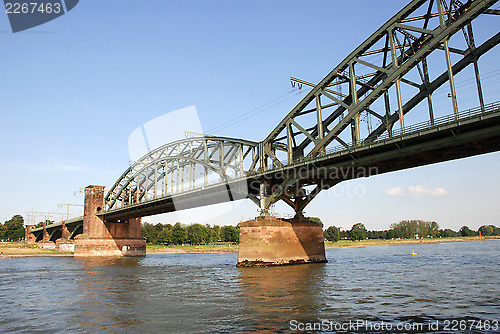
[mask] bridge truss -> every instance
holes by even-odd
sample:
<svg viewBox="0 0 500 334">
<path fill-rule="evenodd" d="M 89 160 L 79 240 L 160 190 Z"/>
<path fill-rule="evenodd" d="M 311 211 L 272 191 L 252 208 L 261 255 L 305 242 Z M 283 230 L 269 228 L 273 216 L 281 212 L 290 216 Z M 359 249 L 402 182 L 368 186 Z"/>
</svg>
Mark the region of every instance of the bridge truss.
<svg viewBox="0 0 500 334">
<path fill-rule="evenodd" d="M 106 207 L 102 214 L 107 219 L 127 218 L 222 202 L 236 199 L 230 194 L 242 194 L 260 206 L 262 214 L 268 214 L 270 206 L 280 200 L 290 205 L 299 216 L 305 207 L 319 192 L 349 178 L 326 178 L 310 166 L 317 164 L 341 166 L 369 166 L 365 160 L 378 165 L 385 171 L 398 170 L 418 165 L 500 150 L 500 142 L 498 118 L 499 105 L 485 105 L 478 59 L 500 43 L 500 32 L 494 28 L 482 30 L 479 39 L 474 27 L 484 18 L 491 17 L 497 21 L 500 10 L 491 8 L 498 0 L 413 0 L 376 31 L 317 84 L 293 78 L 291 80 L 312 88 L 262 142 L 209 136 L 184 139 L 159 147 L 132 164 L 115 183 L 105 197 Z M 476 85 L 478 108 L 466 113 L 460 113 L 455 78 L 459 72 L 472 73 Z M 455 130 L 463 131 L 464 142 L 473 136 L 478 137 L 467 142 L 479 149 L 440 144 L 444 139 L 435 134 L 443 129 L 455 136 Z M 434 93 L 445 84 L 449 90 L 451 117 L 439 115 L 441 107 L 435 108 Z M 422 136 L 426 130 L 428 140 L 437 144 L 436 149 L 424 152 L 433 158 L 408 161 L 419 157 L 424 140 L 415 144 L 415 137 Z M 369 151 L 377 147 L 384 150 L 384 161 L 368 160 Z M 404 140 L 417 147 L 407 161 L 401 162 L 401 154 L 411 152 L 412 148 L 400 150 Z M 248 186 L 246 191 L 231 189 L 234 184 Z M 176 208 L 172 203 L 176 197 L 185 204 Z M 407 122 L 409 116 L 416 116 L 422 123 Z M 228 192 L 228 198 L 216 198 L 215 193 Z M 81 217 L 71 222 L 77 228 L 82 221 Z M 452 147 L 455 153 L 442 154 L 447 147 Z M 486 128 L 480 135 L 476 129 L 483 124 Z M 282 191 L 287 188 L 294 188 L 292 192 Z M 361 126 L 362 122 L 367 124 L 366 129 Z"/>
<path fill-rule="evenodd" d="M 246 176 L 245 163 L 250 166 L 258 154 L 258 143 L 243 140 L 208 136 L 189 138 L 164 145 L 148 153 L 126 170 L 109 191 L 105 199 L 107 206 L 107 211 L 168 196 L 172 196 L 198 188 L 204 188 L 213 183 L 226 183 L 232 180 Z"/>
<path fill-rule="evenodd" d="M 263 214 L 267 214 L 270 206 L 281 199 L 299 213 L 324 188 L 341 182 L 335 179 L 329 182 L 297 173 L 269 181 L 266 172 L 290 166 L 330 154 L 336 144 L 347 150 L 372 143 L 382 139 L 405 134 L 405 116 L 410 112 L 422 114 L 421 104 L 426 104 L 428 126 L 434 126 L 436 118 L 432 96 L 437 89 L 448 83 L 453 114 L 458 120 L 459 110 L 454 76 L 472 66 L 477 88 L 477 96 L 481 111 L 485 108 L 479 70 L 478 59 L 500 42 L 500 33 L 493 28 L 490 35 L 477 46 L 472 22 L 482 15 L 500 15 L 500 10 L 490 9 L 498 0 L 477 0 L 464 2 L 457 0 L 413 0 L 367 39 L 316 85 L 293 77 L 292 80 L 312 88 L 308 93 L 262 142 L 258 143 L 238 139 L 214 137 L 191 138 L 167 144 L 151 152 L 132 165 L 119 179 L 106 196 L 107 210 L 113 210 L 197 189 L 202 189 L 213 183 L 230 183 L 235 180 L 257 176 L 261 188 L 257 193 L 249 191 L 247 196 L 259 205 Z M 368 123 L 367 130 L 361 129 L 361 118 Z M 297 190 L 288 194 L 281 189 L 292 187 Z"/>
<path fill-rule="evenodd" d="M 500 32 L 493 28 L 484 42 L 477 46 L 472 22 L 482 15 L 499 15 L 500 11 L 490 8 L 498 1 L 492 0 L 463 2 L 456 0 L 413 0 L 375 32 L 316 85 L 293 77 L 292 81 L 312 87 L 310 91 L 276 127 L 260 145 L 259 160 L 261 170 L 280 168 L 330 154 L 335 144 L 347 150 L 374 142 L 380 139 L 405 134 L 405 116 L 410 112 L 422 114 L 422 108 L 415 108 L 422 103 L 426 103 L 429 126 L 433 126 L 435 122 L 432 94 L 445 83 L 449 84 L 451 102 L 454 115 L 458 120 L 459 112 L 454 76 L 466 68 L 472 65 L 477 86 L 477 96 L 481 111 L 485 108 L 478 63 L 478 58 L 500 43 Z M 301 177 L 294 176 L 282 179 L 279 188 L 260 202 L 263 213 L 276 201 L 283 200 L 299 213 L 322 188 L 317 180 L 304 181 Z M 289 197 L 279 190 L 286 186 L 303 187 L 310 185 L 315 187 L 310 196 Z M 362 118 L 368 122 L 367 130 L 362 130 L 359 123 Z M 373 130 L 371 122 L 372 118 L 378 125 Z M 397 102 L 396 107 L 391 107 L 391 100 Z"/>
</svg>

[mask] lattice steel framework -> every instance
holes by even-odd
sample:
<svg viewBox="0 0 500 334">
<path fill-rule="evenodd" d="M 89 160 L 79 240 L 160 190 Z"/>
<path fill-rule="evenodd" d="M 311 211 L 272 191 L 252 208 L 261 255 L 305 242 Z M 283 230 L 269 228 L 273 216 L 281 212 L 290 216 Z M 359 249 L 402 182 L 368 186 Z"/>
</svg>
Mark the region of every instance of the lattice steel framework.
<svg viewBox="0 0 500 334">
<path fill-rule="evenodd" d="M 470 66 L 475 77 L 479 107 L 464 118 L 500 111 L 498 104 L 485 106 L 479 72 L 478 59 L 500 43 L 499 23 L 492 25 L 489 36 L 481 36 L 484 40 L 477 46 L 472 24 L 480 16 L 489 15 L 498 17 L 500 10 L 492 9 L 497 0 L 413 0 L 367 39 L 316 85 L 293 77 L 291 81 L 312 87 L 307 94 L 261 143 L 222 137 L 206 137 L 190 138 L 167 144 L 147 154 L 128 168 L 116 182 L 106 196 L 106 212 L 145 202 L 151 203 L 155 200 L 206 187 L 214 183 L 230 183 L 238 179 L 260 184 L 260 192 L 249 192 L 246 196 L 260 206 L 262 214 L 266 214 L 273 203 L 282 200 L 293 208 L 297 215 L 301 215 L 304 208 L 322 189 L 322 185 L 332 186 L 341 180 L 334 180 L 318 183 L 309 173 L 307 168 L 288 174 L 284 171 L 279 178 L 272 172 L 295 168 L 335 154 L 366 147 L 405 135 L 405 117 L 409 112 L 422 114 L 420 104 L 426 104 L 425 126 L 418 125 L 419 129 L 431 129 L 451 122 L 435 116 L 432 94 L 447 82 L 455 123 L 464 120 L 459 112 L 454 76 Z M 71 238 L 82 232 L 83 216 L 66 222 L 68 226 L 73 223 Z M 39 241 L 43 236 L 43 228 L 33 229 Z M 361 131 L 360 123 L 363 118 L 367 123 L 367 131 Z M 289 187 L 297 189 L 292 195 L 282 190 Z M 396 101 L 397 107 L 392 109 L 391 99 Z M 379 123 L 373 129 L 372 118 Z M 436 64 L 436 57 L 441 57 L 441 64 Z M 332 144 L 341 145 L 340 151 Z M 381 105 L 383 112 L 376 111 Z M 461 37 L 461 42 L 454 44 Z"/>
<path fill-rule="evenodd" d="M 335 142 L 347 148 L 375 141 L 382 135 L 391 137 L 396 130 L 400 135 L 405 133 L 404 116 L 422 102 L 426 100 L 430 124 L 434 124 L 434 113 L 432 99 L 433 92 L 447 82 L 450 86 L 450 95 L 453 111 L 457 118 L 459 112 L 454 81 L 454 76 L 468 66 L 473 65 L 477 87 L 479 104 L 484 110 L 484 102 L 477 60 L 500 42 L 500 32 L 492 27 L 490 37 L 478 47 L 475 43 L 472 21 L 481 15 L 499 15 L 500 11 L 491 8 L 497 0 L 479 0 L 463 2 L 456 0 L 413 0 L 367 39 L 325 77 L 320 83 L 316 84 L 293 78 L 291 80 L 313 88 L 300 102 L 276 127 L 261 144 L 258 167 L 261 171 L 278 168 L 327 154 Z M 316 187 L 310 196 L 292 199 L 281 193 L 272 193 L 261 202 L 261 211 L 266 212 L 271 204 L 281 199 L 300 212 L 322 188 Z M 361 133 L 360 126 L 360 117 L 370 120 L 373 116 L 381 124 L 374 129 L 368 123 L 368 131 Z M 297 177 L 283 180 L 281 186 L 297 185 L 301 187 L 306 185 Z M 428 62 L 428 57 L 440 52 L 444 71 L 434 62 Z M 463 40 L 457 48 L 449 45 L 450 38 L 455 35 Z M 398 101 L 396 110 L 391 110 L 390 96 Z M 384 106 L 385 114 L 374 111 L 376 104 Z M 439 71 L 439 75 L 431 78 L 430 70 Z M 402 89 L 407 97 L 403 100 Z M 281 155 L 277 148 L 286 153 Z"/>
<path fill-rule="evenodd" d="M 405 115 L 422 102 L 427 104 L 427 116 L 431 126 L 435 123 L 432 94 L 445 83 L 449 83 L 451 103 L 454 114 L 458 119 L 459 111 L 454 76 L 469 66 L 473 66 L 480 108 L 484 109 L 484 101 L 480 79 L 478 63 L 479 57 L 490 50 L 500 42 L 500 31 L 491 28 L 491 34 L 481 45 L 476 45 L 472 22 L 481 15 L 500 15 L 500 10 L 490 9 L 498 0 L 475 0 L 464 2 L 457 0 L 413 0 L 367 39 L 316 85 L 292 77 L 292 81 L 312 87 L 308 93 L 263 141 L 259 143 L 236 139 L 213 137 L 190 138 L 165 145 L 151 152 L 132 165 L 119 179 L 106 196 L 107 210 L 177 194 L 219 182 L 224 182 L 253 175 L 261 175 L 267 171 L 291 165 L 326 155 L 335 143 L 347 149 L 405 132 Z M 289 204 L 299 215 L 304 208 L 321 190 L 321 186 L 299 174 L 270 184 L 262 177 L 260 196 L 253 194 L 248 197 L 260 205 L 263 214 L 267 214 L 270 206 L 280 199 Z M 300 191 L 293 196 L 271 191 L 277 184 L 279 189 L 292 186 L 300 189 L 309 186 L 316 186 L 312 192 Z M 363 117 L 368 123 L 368 131 L 360 131 L 360 121 Z M 441 65 L 428 59 L 440 53 Z M 451 37 L 462 39 L 456 46 L 450 46 Z M 390 99 L 395 99 L 398 105 L 395 109 L 391 107 Z M 378 123 L 373 130 L 370 121 L 373 117 Z M 377 112 L 375 106 L 383 106 L 384 113 Z"/>
<path fill-rule="evenodd" d="M 242 140 L 218 137 L 196 137 L 169 143 L 152 151 L 144 156 L 125 171 L 109 191 L 105 198 L 108 210 L 116 209 L 125 206 L 181 193 L 186 191 L 205 187 L 212 183 L 225 182 L 246 176 L 245 166 L 251 165 L 258 153 L 258 143 Z"/>
</svg>

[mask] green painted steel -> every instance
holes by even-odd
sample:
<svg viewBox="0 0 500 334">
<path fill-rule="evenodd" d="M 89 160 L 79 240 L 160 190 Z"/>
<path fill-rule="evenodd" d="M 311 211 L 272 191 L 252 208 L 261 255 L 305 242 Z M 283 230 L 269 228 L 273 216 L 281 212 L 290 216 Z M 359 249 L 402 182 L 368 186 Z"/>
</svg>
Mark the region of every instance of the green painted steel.
<svg viewBox="0 0 500 334">
<path fill-rule="evenodd" d="M 190 138 L 167 144 L 147 154 L 125 171 L 106 195 L 106 210 L 98 214 L 107 220 L 116 221 L 213 204 L 244 197 L 250 199 L 260 206 L 262 214 L 268 214 L 269 207 L 277 201 L 282 200 L 293 208 L 299 217 L 307 204 L 322 190 L 355 176 L 330 177 L 328 173 L 334 169 L 377 167 L 377 174 L 500 150 L 500 103 L 485 105 L 479 72 L 478 59 L 500 43 L 500 33 L 494 29 L 475 39 L 472 23 L 486 15 L 499 17 L 500 11 L 491 8 L 498 0 L 474 0 L 463 3 L 457 0 L 413 0 L 370 36 L 316 85 L 295 78 L 291 80 L 312 88 L 306 95 L 284 118 L 262 142 L 209 136 Z M 474 67 L 479 107 L 459 112 L 454 81 L 454 76 L 470 66 Z M 449 82 L 452 112 L 449 116 L 436 117 L 431 94 Z M 414 124 L 405 123 L 405 117 L 410 112 L 428 117 L 427 121 Z M 74 233 L 82 223 L 82 217 L 66 221 Z M 429 55 L 443 52 L 442 63 L 428 62 Z M 402 98 L 402 84 L 413 87 L 412 95 Z M 361 133 L 361 118 L 366 119 L 368 131 Z M 384 105 L 385 114 L 375 111 L 375 105 Z M 397 110 L 391 110 L 390 98 L 397 102 Z M 47 230 L 60 228 L 62 223 L 46 226 Z M 373 117 L 378 124 L 372 130 L 370 121 Z M 463 40 L 456 45 L 451 43 L 451 38 Z M 418 107 L 422 102 L 427 102 L 427 109 Z M 44 230 L 40 228 L 32 231 L 39 234 Z M 430 77 L 429 72 L 440 74 L 435 77 Z M 483 40 L 480 45 L 475 45 L 475 40 Z M 294 188 L 295 192 L 282 190 Z"/>
</svg>

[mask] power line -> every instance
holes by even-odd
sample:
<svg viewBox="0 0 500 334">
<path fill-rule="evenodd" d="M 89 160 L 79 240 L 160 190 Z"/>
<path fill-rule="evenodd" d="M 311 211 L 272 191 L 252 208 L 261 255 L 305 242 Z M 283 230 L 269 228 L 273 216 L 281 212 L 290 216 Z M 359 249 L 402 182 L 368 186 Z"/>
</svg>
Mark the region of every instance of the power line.
<svg viewBox="0 0 500 334">
<path fill-rule="evenodd" d="M 66 218 L 68 221 L 70 213 L 69 211 L 70 207 L 71 206 L 79 206 L 83 207 L 85 205 L 78 204 L 74 204 L 60 203 L 59 202 L 58 207 L 61 207 L 66 206 L 67 208 L 67 214 Z"/>
<path fill-rule="evenodd" d="M 269 105 L 270 104 L 277 101 L 290 94 L 295 91 L 292 90 L 266 103 L 239 116 L 220 125 L 208 130 L 207 133 L 210 133 L 215 131 L 219 131 L 239 123 L 245 120 L 263 112 L 292 98 L 302 93 L 302 91 L 300 91 L 279 102 Z"/>
</svg>

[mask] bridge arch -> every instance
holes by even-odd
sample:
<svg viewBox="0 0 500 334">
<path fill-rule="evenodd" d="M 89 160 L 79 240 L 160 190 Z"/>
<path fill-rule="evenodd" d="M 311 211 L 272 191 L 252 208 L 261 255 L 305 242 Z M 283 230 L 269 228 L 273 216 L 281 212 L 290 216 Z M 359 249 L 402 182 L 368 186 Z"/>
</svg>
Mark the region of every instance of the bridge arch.
<svg viewBox="0 0 500 334">
<path fill-rule="evenodd" d="M 335 155 L 341 151 L 351 155 L 351 151 L 426 128 L 438 128 L 440 123 L 457 120 L 472 112 L 460 113 L 461 94 L 454 81 L 465 78 L 476 85 L 469 91 L 478 97 L 479 113 L 494 109 L 493 104 L 489 108 L 483 95 L 478 61 L 480 57 L 500 44 L 500 33 L 496 29 L 481 30 L 481 38 L 474 37 L 472 22 L 481 17 L 491 15 L 500 17 L 500 10 L 491 8 L 499 0 L 469 1 L 441 0 L 413 0 L 372 34 L 317 84 L 294 78 L 290 81 L 312 88 L 301 101 L 290 111 L 261 144 L 260 164 L 269 170 Z M 324 188 L 318 184 L 308 197 L 293 199 L 278 191 L 261 201 L 261 208 L 263 212 L 278 200 L 282 200 L 299 212 Z M 447 83 L 449 84 L 449 103 L 445 106 L 435 104 L 433 94 Z M 279 183 L 277 189 L 293 186 L 299 188 L 303 186 L 302 178 L 290 177 Z M 281 150 L 277 152 L 273 148 L 281 143 Z M 336 183 L 330 182 L 325 189 Z M 465 76 L 456 77 L 460 73 Z M 411 112 L 410 117 L 404 117 Z"/>
<path fill-rule="evenodd" d="M 78 234 L 82 234 L 83 232 L 83 223 L 75 227 L 71 233 L 70 237 L 69 239 L 73 240 Z"/>
<path fill-rule="evenodd" d="M 148 153 L 130 166 L 113 185 L 105 198 L 107 211 L 132 204 L 169 196 L 188 190 L 205 187 L 212 183 L 225 182 L 245 176 L 255 163 L 258 153 L 259 144 L 251 141 L 231 138 L 207 136 L 188 138 L 166 144 Z"/>
<path fill-rule="evenodd" d="M 498 0 L 472 1 L 438 0 L 413 0 L 371 35 L 316 85 L 293 77 L 291 81 L 312 88 L 306 95 L 275 128 L 263 142 L 262 164 L 275 167 L 318 157 L 403 134 L 414 125 L 409 117 L 404 116 L 410 112 L 413 119 L 433 125 L 440 116 L 447 115 L 448 110 L 458 118 L 460 94 L 455 87 L 455 76 L 467 68 L 471 69 L 466 79 L 476 83 L 477 97 L 481 109 L 485 110 L 485 100 L 481 86 L 478 61 L 481 56 L 500 43 L 500 34 L 495 28 L 482 33 L 481 39 L 474 37 L 472 22 L 478 17 L 487 15 L 500 16 L 500 10 L 490 9 Z M 435 91 L 447 83 L 449 84 L 449 103 L 438 111 L 432 95 Z M 278 155 L 271 154 L 270 146 L 282 143 L 286 150 Z"/>
<path fill-rule="evenodd" d="M 54 230 L 51 234 L 49 240 L 50 241 L 54 242 L 58 239 L 62 237 L 62 229 L 54 229 Z"/>
</svg>

